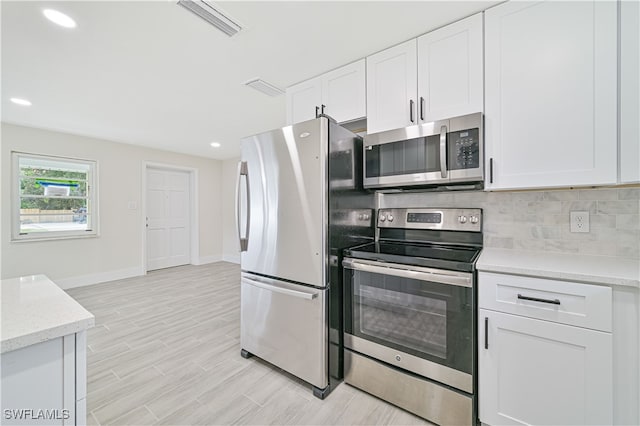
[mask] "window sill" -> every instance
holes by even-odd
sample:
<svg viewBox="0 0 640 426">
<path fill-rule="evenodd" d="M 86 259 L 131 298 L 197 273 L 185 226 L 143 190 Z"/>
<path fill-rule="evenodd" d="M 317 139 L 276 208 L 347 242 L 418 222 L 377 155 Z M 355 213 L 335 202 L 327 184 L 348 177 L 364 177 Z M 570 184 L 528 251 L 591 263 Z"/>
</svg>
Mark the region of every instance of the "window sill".
<svg viewBox="0 0 640 426">
<path fill-rule="evenodd" d="M 100 233 L 93 233 L 82 235 L 78 234 L 72 235 L 64 235 L 40 237 L 25 236 L 21 237 L 12 237 L 10 242 L 13 243 L 39 242 L 46 241 L 55 241 L 64 240 L 79 239 L 98 238 Z"/>
</svg>

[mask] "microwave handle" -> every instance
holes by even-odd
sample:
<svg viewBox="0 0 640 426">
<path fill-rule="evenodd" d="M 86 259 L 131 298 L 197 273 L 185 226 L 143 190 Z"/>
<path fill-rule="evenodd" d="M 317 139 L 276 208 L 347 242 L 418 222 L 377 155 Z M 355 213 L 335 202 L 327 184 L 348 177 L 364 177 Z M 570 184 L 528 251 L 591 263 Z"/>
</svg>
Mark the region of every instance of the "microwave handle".
<svg viewBox="0 0 640 426">
<path fill-rule="evenodd" d="M 440 157 L 441 175 L 442 179 L 447 177 L 447 166 L 446 157 L 447 151 L 446 153 L 447 145 L 446 147 L 447 139 L 447 132 L 448 130 L 446 125 L 442 125 L 440 131 Z"/>
</svg>

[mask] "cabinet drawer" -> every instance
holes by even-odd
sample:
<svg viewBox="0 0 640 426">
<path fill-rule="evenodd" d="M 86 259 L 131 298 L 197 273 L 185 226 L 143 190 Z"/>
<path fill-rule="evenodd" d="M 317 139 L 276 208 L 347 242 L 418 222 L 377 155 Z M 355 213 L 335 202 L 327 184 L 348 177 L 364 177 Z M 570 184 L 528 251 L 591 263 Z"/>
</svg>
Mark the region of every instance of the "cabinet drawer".
<svg viewBox="0 0 640 426">
<path fill-rule="evenodd" d="M 609 287 L 554 280 L 481 272 L 479 276 L 479 308 L 487 309 L 581 327 L 610 332 L 612 331 L 612 291 Z"/>
</svg>

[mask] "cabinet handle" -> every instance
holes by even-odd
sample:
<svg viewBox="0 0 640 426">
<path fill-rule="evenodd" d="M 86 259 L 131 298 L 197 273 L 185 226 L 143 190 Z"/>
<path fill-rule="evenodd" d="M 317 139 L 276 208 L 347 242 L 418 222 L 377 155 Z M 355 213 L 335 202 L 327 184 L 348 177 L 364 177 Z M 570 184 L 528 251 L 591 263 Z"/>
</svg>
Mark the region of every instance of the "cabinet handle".
<svg viewBox="0 0 640 426">
<path fill-rule="evenodd" d="M 325 114 L 324 110 L 325 110 L 326 105 L 322 104 L 324 105 L 321 105 L 321 115 L 324 115 Z"/>
<path fill-rule="evenodd" d="M 414 117 L 414 101 L 412 100 L 410 100 L 410 122 L 413 123 L 415 122 Z"/>
<path fill-rule="evenodd" d="M 485 333 L 484 337 L 485 337 L 484 341 L 484 345 L 485 349 L 488 349 L 488 317 L 485 317 Z"/>
<path fill-rule="evenodd" d="M 517 297 L 518 299 L 532 301 L 551 304 L 560 305 L 561 303 L 559 299 L 546 299 L 533 297 L 525 296 L 518 294 Z"/>
<path fill-rule="evenodd" d="M 424 97 L 420 97 L 420 120 L 424 121 L 424 109 L 425 101 Z"/>
<path fill-rule="evenodd" d="M 493 183 L 493 158 L 490 158 L 489 163 L 489 169 L 490 183 Z"/>
<path fill-rule="evenodd" d="M 319 111 L 320 109 L 317 105 L 315 108 L 315 117 L 318 118 L 319 116 Z"/>
</svg>

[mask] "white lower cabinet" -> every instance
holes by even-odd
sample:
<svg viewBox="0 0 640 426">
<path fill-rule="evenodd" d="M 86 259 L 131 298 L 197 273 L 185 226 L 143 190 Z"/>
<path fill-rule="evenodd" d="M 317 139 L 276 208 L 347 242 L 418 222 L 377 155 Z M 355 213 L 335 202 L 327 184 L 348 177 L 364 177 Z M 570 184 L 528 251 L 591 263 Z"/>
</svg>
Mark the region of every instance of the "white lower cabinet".
<svg viewBox="0 0 640 426">
<path fill-rule="evenodd" d="M 479 417 L 482 423 L 490 425 L 613 425 L 613 337 L 611 331 L 611 288 L 570 282 L 480 272 L 479 277 L 478 361 L 479 371 Z M 589 327 L 577 326 L 581 321 Z"/>
<path fill-rule="evenodd" d="M 78 333 L 56 338 L 8 352 L 3 353 L 1 357 L 1 403 L 3 424 L 28 425 L 86 425 L 86 331 Z"/>
<path fill-rule="evenodd" d="M 480 313 L 479 354 L 479 413 L 481 422 L 492 425 L 510 424 L 543 425 L 599 425 L 612 424 L 612 334 L 608 333 L 481 309 Z"/>
</svg>

